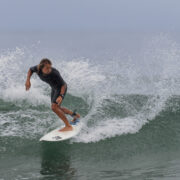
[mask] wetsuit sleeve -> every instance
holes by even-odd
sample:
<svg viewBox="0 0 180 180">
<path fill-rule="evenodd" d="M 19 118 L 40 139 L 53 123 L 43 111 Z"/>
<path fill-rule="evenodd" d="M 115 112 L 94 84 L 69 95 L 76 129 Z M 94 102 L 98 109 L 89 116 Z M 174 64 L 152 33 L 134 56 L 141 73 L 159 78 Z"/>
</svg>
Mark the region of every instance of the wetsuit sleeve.
<svg viewBox="0 0 180 180">
<path fill-rule="evenodd" d="M 38 65 L 30 67 L 31 72 L 33 73 L 38 71 L 37 66 Z"/>
<path fill-rule="evenodd" d="M 62 86 L 65 84 L 66 84 L 66 83 L 60 74 L 58 70 L 56 70 L 56 74 L 58 78 L 58 83 L 59 81 L 61 87 Z"/>
</svg>

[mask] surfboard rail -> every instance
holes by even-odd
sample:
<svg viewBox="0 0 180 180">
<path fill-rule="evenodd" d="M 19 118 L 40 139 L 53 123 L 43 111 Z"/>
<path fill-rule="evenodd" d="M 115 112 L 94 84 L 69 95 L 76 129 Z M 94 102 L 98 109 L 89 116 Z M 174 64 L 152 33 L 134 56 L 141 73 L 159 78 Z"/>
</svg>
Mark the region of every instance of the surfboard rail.
<svg viewBox="0 0 180 180">
<path fill-rule="evenodd" d="M 64 125 L 61 126 L 53 130 L 46 134 L 42 137 L 41 137 L 39 141 L 62 141 L 72 138 L 77 135 L 80 131 L 82 126 L 82 124 L 79 120 L 77 123 L 73 124 L 71 124 L 73 128 L 73 130 L 71 131 L 62 131 L 64 132 L 59 131 L 60 129 L 64 127 Z"/>
</svg>

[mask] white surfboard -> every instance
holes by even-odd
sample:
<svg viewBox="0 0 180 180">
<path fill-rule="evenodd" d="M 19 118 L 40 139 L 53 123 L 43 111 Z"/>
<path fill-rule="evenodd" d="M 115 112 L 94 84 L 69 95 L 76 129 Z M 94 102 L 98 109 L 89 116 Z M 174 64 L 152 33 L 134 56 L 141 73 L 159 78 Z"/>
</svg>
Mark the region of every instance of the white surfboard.
<svg viewBox="0 0 180 180">
<path fill-rule="evenodd" d="M 42 137 L 41 136 L 40 141 L 63 141 L 71 138 L 75 136 L 80 132 L 82 125 L 83 124 L 79 121 L 79 122 L 74 123 L 76 124 L 72 124 L 73 130 L 71 131 L 63 131 L 65 132 L 58 131 L 64 127 L 64 125 L 59 127 L 54 130 L 51 131 Z"/>
</svg>

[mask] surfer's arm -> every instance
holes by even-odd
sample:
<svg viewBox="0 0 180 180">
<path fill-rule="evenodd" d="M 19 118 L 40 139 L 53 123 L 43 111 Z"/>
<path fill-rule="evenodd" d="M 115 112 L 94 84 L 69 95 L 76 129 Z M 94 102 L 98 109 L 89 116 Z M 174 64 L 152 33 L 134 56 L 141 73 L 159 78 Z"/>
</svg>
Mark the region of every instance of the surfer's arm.
<svg viewBox="0 0 180 180">
<path fill-rule="evenodd" d="M 61 88 L 60 95 L 64 95 L 65 91 L 67 87 L 67 86 L 66 82 Z"/>
<path fill-rule="evenodd" d="M 58 105 L 61 104 L 62 101 L 64 97 L 65 91 L 67 87 L 67 86 L 66 82 L 61 88 L 60 93 L 57 99 L 56 98 L 56 103 L 57 101 Z"/>
<path fill-rule="evenodd" d="M 63 99 L 63 96 L 67 87 L 67 85 L 63 78 L 61 76 L 59 72 L 59 70 L 58 72 L 55 68 L 55 72 L 58 80 L 59 80 L 59 84 L 61 87 L 60 93 L 59 96 L 61 96 Z"/>
<path fill-rule="evenodd" d="M 33 73 L 38 71 L 37 66 L 33 66 L 29 68 L 27 75 L 27 80 L 25 81 L 30 81 L 31 77 Z"/>
<path fill-rule="evenodd" d="M 33 73 L 29 68 L 27 75 L 26 84 L 25 82 L 26 91 L 30 89 L 31 85 L 30 79 Z"/>
<path fill-rule="evenodd" d="M 33 73 L 38 71 L 38 66 L 36 65 L 37 66 L 33 66 L 29 68 L 27 75 L 26 84 L 25 82 L 26 91 L 30 89 L 31 85 L 31 84 L 30 80 Z"/>
<path fill-rule="evenodd" d="M 32 69 L 29 69 L 27 75 L 27 80 L 30 81 L 30 79 L 33 73 L 31 70 Z"/>
</svg>

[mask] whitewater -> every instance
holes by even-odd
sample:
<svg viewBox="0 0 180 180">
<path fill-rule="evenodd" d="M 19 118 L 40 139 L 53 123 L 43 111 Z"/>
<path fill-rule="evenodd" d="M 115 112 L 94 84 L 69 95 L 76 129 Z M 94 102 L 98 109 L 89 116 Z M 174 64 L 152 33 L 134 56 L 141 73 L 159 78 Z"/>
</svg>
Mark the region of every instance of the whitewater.
<svg viewBox="0 0 180 180">
<path fill-rule="evenodd" d="M 179 71 L 180 63 L 179 59 L 180 55 L 180 48 L 178 44 L 165 35 L 160 35 L 152 38 L 142 50 L 138 61 L 133 59 L 130 55 L 124 59 L 116 57 L 99 62 L 88 58 L 82 57 L 65 60 L 62 58 L 52 58 L 53 66 L 58 69 L 68 85 L 68 92 L 63 105 L 71 109 L 76 108 L 82 115 L 83 128 L 81 132 L 78 136 L 71 140 L 71 143 L 87 143 L 96 142 L 121 135 L 138 133 L 146 124 L 152 121 L 164 110 L 169 106 L 168 102 L 175 96 L 179 96 L 180 82 Z M 30 66 L 38 64 L 42 57 L 33 53 L 35 47 L 18 47 L 2 51 L 0 57 L 0 94 L 1 108 L 0 117 L 1 119 L 0 136 L 12 136 L 25 137 L 31 139 L 38 138 L 58 125 L 63 123 L 53 113 L 50 108 L 50 89 L 47 85 L 40 81 L 36 75 L 33 75 L 31 82 L 32 86 L 29 92 L 26 92 L 24 86 L 27 72 Z"/>
</svg>

